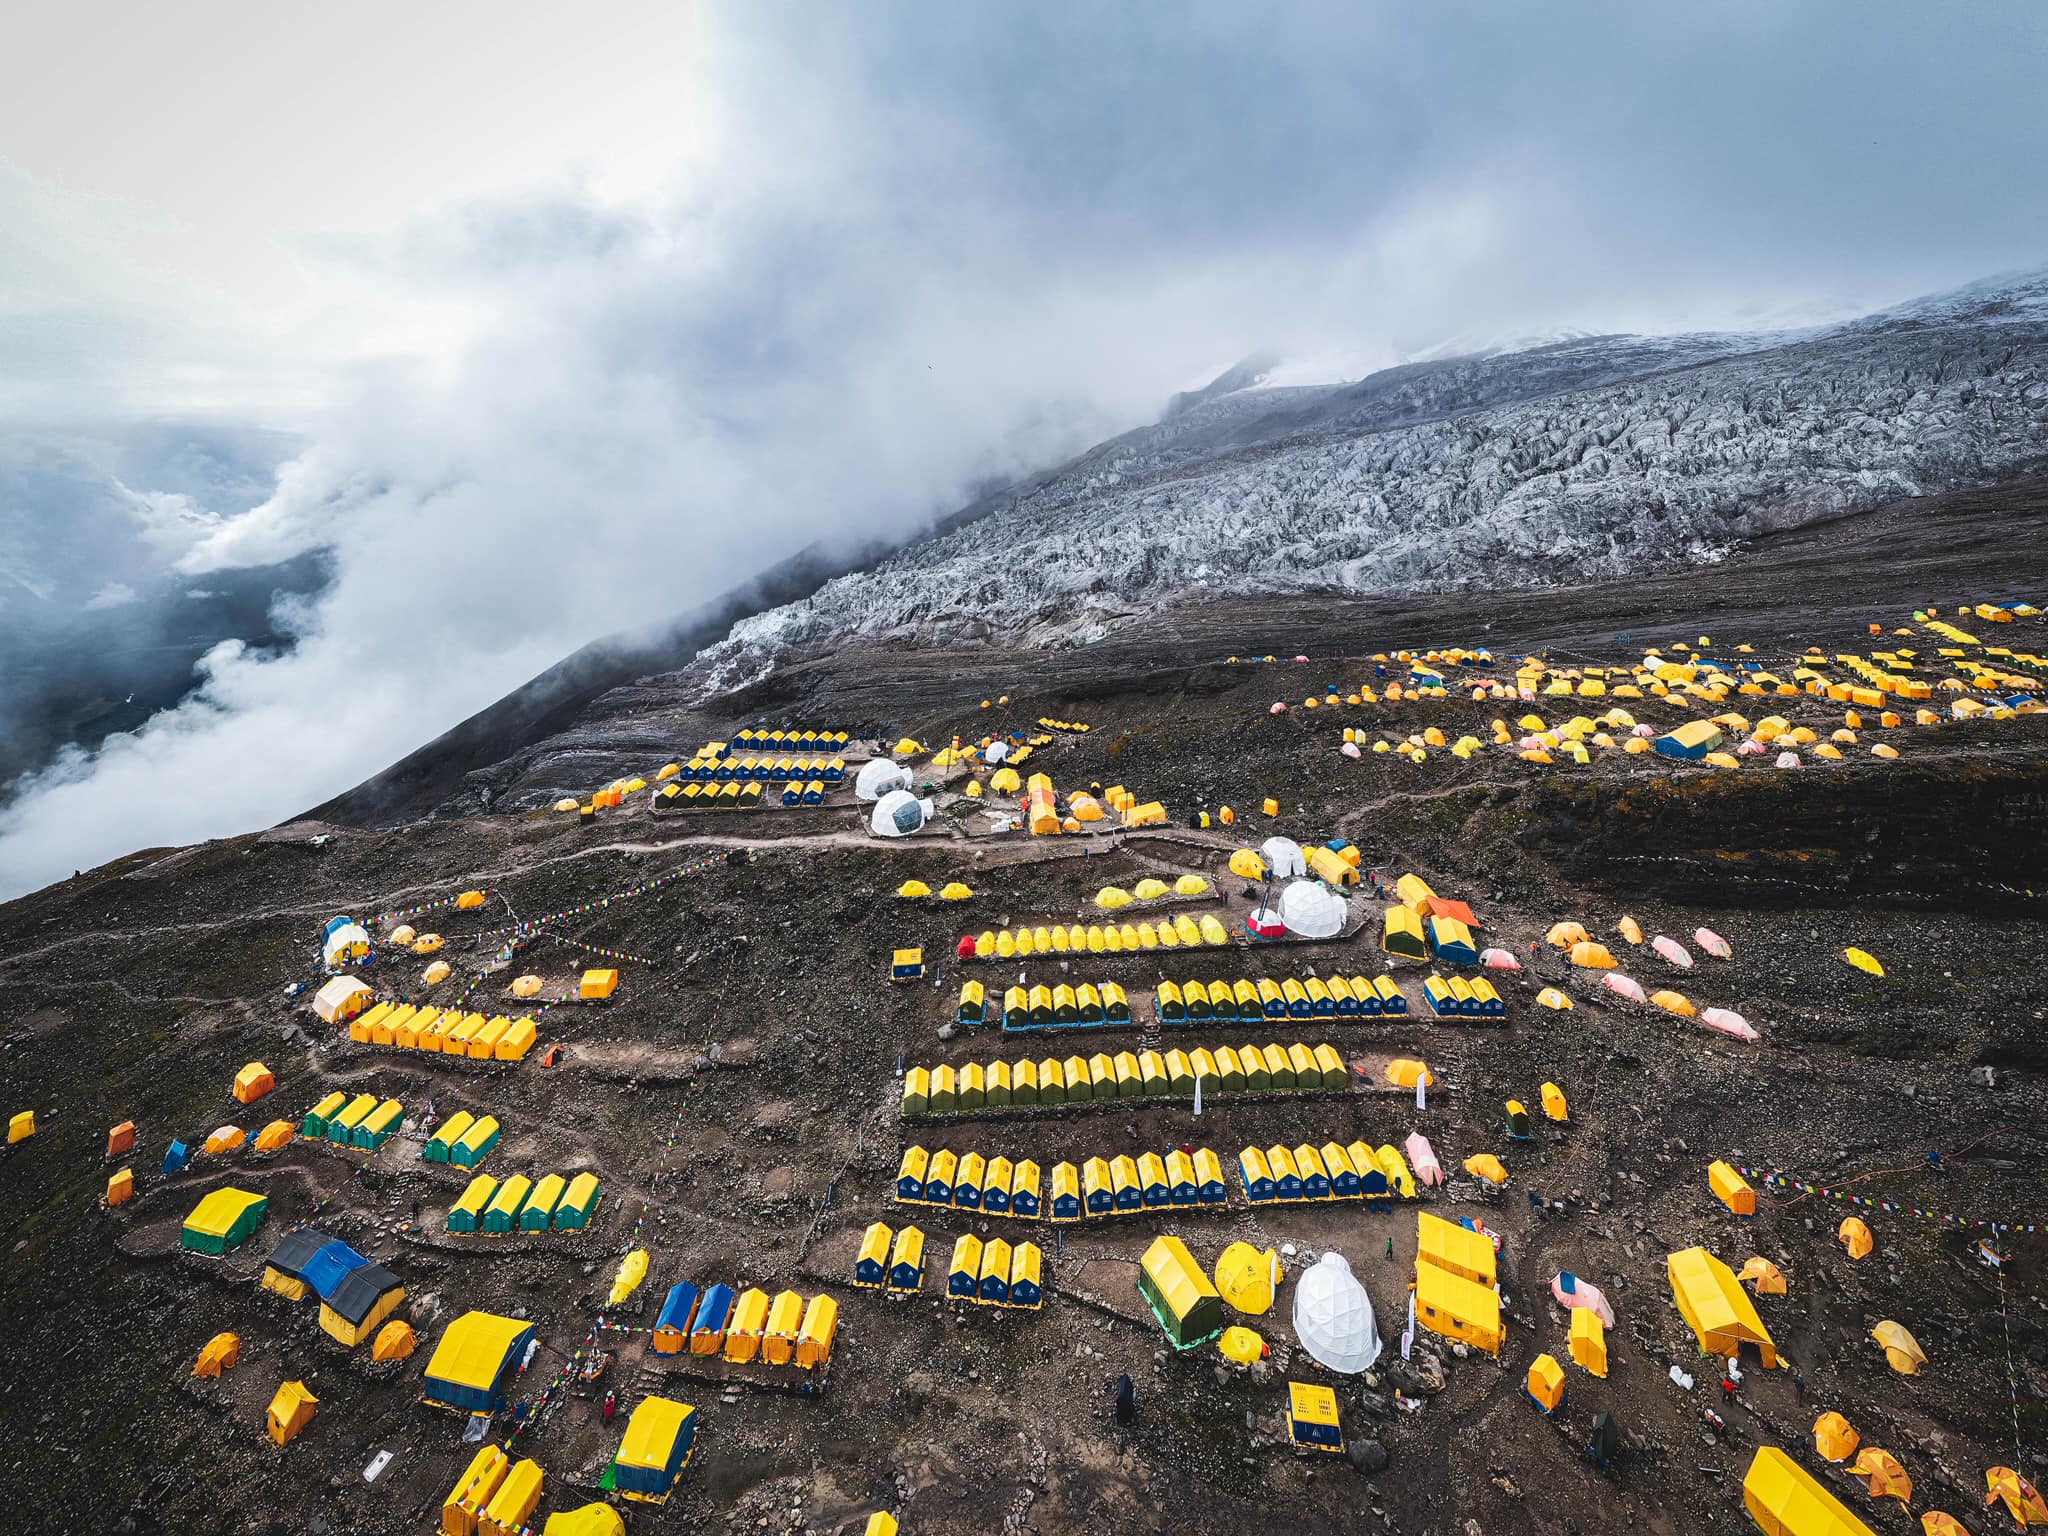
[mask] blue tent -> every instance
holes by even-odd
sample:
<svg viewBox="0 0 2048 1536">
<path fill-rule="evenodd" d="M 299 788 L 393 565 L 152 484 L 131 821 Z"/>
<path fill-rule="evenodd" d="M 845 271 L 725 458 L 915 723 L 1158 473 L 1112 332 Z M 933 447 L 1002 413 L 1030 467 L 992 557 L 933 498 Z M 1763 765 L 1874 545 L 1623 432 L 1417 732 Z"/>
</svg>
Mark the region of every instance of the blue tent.
<svg viewBox="0 0 2048 1536">
<path fill-rule="evenodd" d="M 325 1301 L 331 1299 L 334 1289 L 347 1274 L 368 1264 L 368 1259 L 339 1239 L 331 1240 L 304 1262 L 299 1277 Z"/>
<path fill-rule="evenodd" d="M 693 1337 L 704 1332 L 723 1337 L 736 1298 L 730 1287 L 721 1283 L 710 1286 L 703 1293 L 691 1331 Z"/>
<path fill-rule="evenodd" d="M 174 1140 L 167 1151 L 162 1164 L 162 1173 L 167 1176 L 183 1171 L 189 1163 L 190 1151 L 184 1141 Z"/>
<path fill-rule="evenodd" d="M 688 1282 L 677 1282 L 668 1292 L 657 1318 L 656 1332 L 666 1331 L 686 1337 L 697 1305 L 699 1293 L 696 1287 Z"/>
<path fill-rule="evenodd" d="M 352 924 L 356 921 L 351 917 L 344 915 L 331 918 L 323 927 L 322 936 L 323 947 L 326 940 L 334 934 L 338 929 Z"/>
</svg>

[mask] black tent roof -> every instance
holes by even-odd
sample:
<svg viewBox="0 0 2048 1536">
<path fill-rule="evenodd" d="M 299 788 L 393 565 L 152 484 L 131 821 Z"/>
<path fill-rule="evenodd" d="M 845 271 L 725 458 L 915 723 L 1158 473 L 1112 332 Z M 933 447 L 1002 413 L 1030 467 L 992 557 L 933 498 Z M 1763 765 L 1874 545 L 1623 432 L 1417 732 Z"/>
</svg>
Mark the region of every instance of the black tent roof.
<svg viewBox="0 0 2048 1536">
<path fill-rule="evenodd" d="M 335 1240 L 329 1235 L 314 1229 L 304 1228 L 286 1234 L 277 1244 L 267 1261 L 268 1267 L 275 1269 L 289 1278 L 303 1280 L 306 1264 L 319 1252 Z"/>
<path fill-rule="evenodd" d="M 334 1288 L 325 1304 L 350 1324 L 360 1324 L 373 1310 L 380 1298 L 403 1283 L 396 1274 L 380 1265 L 372 1263 L 350 1271 Z"/>
</svg>

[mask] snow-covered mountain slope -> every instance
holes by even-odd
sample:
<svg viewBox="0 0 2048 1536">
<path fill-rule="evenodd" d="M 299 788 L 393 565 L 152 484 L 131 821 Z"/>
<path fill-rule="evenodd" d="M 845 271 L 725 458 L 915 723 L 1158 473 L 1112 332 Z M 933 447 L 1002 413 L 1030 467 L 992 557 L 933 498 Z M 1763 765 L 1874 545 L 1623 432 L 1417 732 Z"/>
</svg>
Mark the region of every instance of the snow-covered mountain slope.
<svg viewBox="0 0 2048 1536">
<path fill-rule="evenodd" d="M 1190 597 L 1329 590 L 1357 593 L 1544 585 L 1616 577 L 1678 561 L 1713 562 L 1743 538 L 1917 495 L 2000 479 L 2048 464 L 2048 272 L 1985 282 L 1835 326 L 1789 333 L 1584 337 L 1513 353 L 1409 363 L 1339 387 L 1257 388 L 1253 372 L 1177 399 L 1170 413 L 996 499 L 995 510 L 904 548 L 869 571 L 829 582 L 812 598 L 749 618 L 697 659 L 698 684 L 714 691 L 760 677 L 782 657 L 857 636 L 916 645 L 1089 643 L 1128 618 Z"/>
</svg>

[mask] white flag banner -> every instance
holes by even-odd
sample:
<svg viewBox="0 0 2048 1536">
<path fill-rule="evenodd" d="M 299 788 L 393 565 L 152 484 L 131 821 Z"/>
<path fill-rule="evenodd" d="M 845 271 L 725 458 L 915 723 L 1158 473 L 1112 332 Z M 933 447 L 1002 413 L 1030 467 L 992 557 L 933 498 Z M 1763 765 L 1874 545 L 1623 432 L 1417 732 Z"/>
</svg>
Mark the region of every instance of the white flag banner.
<svg viewBox="0 0 2048 1536">
<path fill-rule="evenodd" d="M 1194 1095 L 1193 1112 L 1196 1117 L 1200 1117 L 1203 1111 L 1203 1082 L 1206 1074 L 1197 1075 Z"/>
<path fill-rule="evenodd" d="M 1416 1086 L 1415 1105 L 1417 1111 L 1426 1111 L 1426 1096 L 1427 1090 L 1425 1081 L 1418 1079 Z"/>
</svg>

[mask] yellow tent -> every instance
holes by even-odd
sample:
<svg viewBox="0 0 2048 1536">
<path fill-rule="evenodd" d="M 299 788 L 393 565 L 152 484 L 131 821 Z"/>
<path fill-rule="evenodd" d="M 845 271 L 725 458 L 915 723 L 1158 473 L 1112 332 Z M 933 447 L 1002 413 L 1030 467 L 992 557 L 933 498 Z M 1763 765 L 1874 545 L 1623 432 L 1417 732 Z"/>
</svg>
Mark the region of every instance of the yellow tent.
<svg viewBox="0 0 2048 1536">
<path fill-rule="evenodd" d="M 1595 1377 L 1604 1378 L 1608 1371 L 1608 1352 L 1605 1337 L 1605 1327 L 1597 1312 L 1589 1307 L 1576 1307 L 1571 1310 L 1569 1344 L 1572 1360 Z"/>
<path fill-rule="evenodd" d="M 940 899 L 947 901 L 957 901 L 967 899 L 974 895 L 973 890 L 963 882 L 955 881 L 946 884 L 940 892 Z"/>
<path fill-rule="evenodd" d="M 423 985 L 434 986 L 447 979 L 453 970 L 446 961 L 437 960 L 428 966 L 422 976 Z"/>
<path fill-rule="evenodd" d="M 1248 1315 L 1263 1315 L 1271 1310 L 1274 1300 L 1275 1277 L 1278 1272 L 1277 1255 L 1271 1250 L 1261 1251 L 1242 1241 L 1234 1241 L 1226 1247 L 1215 1265 L 1214 1278 L 1218 1294 L 1235 1310 Z"/>
<path fill-rule="evenodd" d="M 1748 1294 L 1742 1290 L 1730 1269 L 1703 1248 L 1695 1247 L 1670 1254 L 1667 1260 L 1667 1271 L 1675 1305 L 1697 1336 L 1703 1353 L 1725 1357 L 1737 1354 L 1744 1343 L 1757 1347 L 1766 1368 L 1776 1367 L 1776 1349 Z"/>
<path fill-rule="evenodd" d="M 1155 877 L 1147 877 L 1136 884 L 1132 893 L 1139 900 L 1156 900 L 1169 894 L 1170 889 L 1165 882 Z"/>
<path fill-rule="evenodd" d="M 1879 1448 L 1866 1446 L 1860 1452 L 1850 1470 L 1854 1475 L 1867 1479 L 1868 1492 L 1872 1498 L 1893 1497 L 1903 1502 L 1911 1502 L 1913 1481 L 1892 1453 Z"/>
<path fill-rule="evenodd" d="M 1554 1357 L 1546 1353 L 1538 1355 L 1529 1368 L 1525 1380 L 1525 1392 L 1547 1415 L 1562 1405 L 1565 1397 L 1565 1375 L 1562 1367 Z"/>
<path fill-rule="evenodd" d="M 604 1503 L 590 1503 L 577 1508 L 548 1516 L 540 1536 L 627 1536 L 623 1520 L 616 1510 Z"/>
<path fill-rule="evenodd" d="M 1833 1494 L 1783 1450 L 1774 1446 L 1761 1446 L 1756 1452 L 1743 1483 L 1743 1505 L 1757 1527 L 1768 1536 L 1874 1536 L 1868 1527 L 1847 1510 Z"/>
<path fill-rule="evenodd" d="M 1414 1058 L 1395 1058 L 1388 1063 L 1386 1070 L 1387 1082 L 1402 1088 L 1412 1088 L 1418 1085 L 1431 1086 L 1436 1082 L 1426 1063 Z"/>
<path fill-rule="evenodd" d="M 1629 944 L 1639 946 L 1644 942 L 1643 930 L 1631 916 L 1623 916 L 1616 925 L 1617 930 Z"/>
<path fill-rule="evenodd" d="M 273 1443 L 282 1446 L 297 1436 L 311 1422 L 317 1400 L 301 1381 L 286 1381 L 278 1389 L 269 1406 L 267 1414 L 267 1431 Z"/>
<path fill-rule="evenodd" d="M 218 1378 L 224 1370 L 232 1368 L 238 1363 L 240 1343 L 239 1336 L 235 1332 L 225 1331 L 213 1336 L 201 1350 L 191 1374 L 195 1377 Z"/>
<path fill-rule="evenodd" d="M 1570 963 L 1581 968 L 1608 970 L 1616 968 L 1617 962 L 1606 946 L 1590 940 L 1582 940 L 1572 946 L 1569 953 Z"/>
<path fill-rule="evenodd" d="M 1851 1216 L 1843 1221 L 1838 1230 L 1838 1237 L 1845 1247 L 1851 1260 L 1859 1260 L 1873 1251 L 1874 1239 L 1867 1225 L 1859 1217 Z"/>
<path fill-rule="evenodd" d="M 1265 1344 L 1259 1334 L 1247 1328 L 1234 1325 L 1225 1329 L 1218 1341 L 1219 1351 L 1227 1358 L 1239 1364 L 1248 1366 L 1262 1358 L 1265 1353 Z"/>
<path fill-rule="evenodd" d="M 1691 1001 L 1683 995 L 1671 990 L 1658 990 L 1650 994 L 1649 999 L 1650 1003 L 1666 1011 L 1679 1016 L 1688 1017 L 1695 1016 L 1696 1010 Z"/>
<path fill-rule="evenodd" d="M 1740 1216 L 1753 1217 L 1756 1212 L 1756 1197 L 1754 1188 L 1724 1160 L 1716 1160 L 1709 1165 L 1708 1173 L 1710 1190 L 1729 1210 Z M 1749 1276 L 1745 1268 L 1743 1279 Z"/>
<path fill-rule="evenodd" d="M 1885 1320 L 1875 1325 L 1871 1336 L 1884 1350 L 1891 1368 L 1901 1374 L 1916 1375 L 1927 1362 L 1924 1353 L 1912 1333 L 1895 1321 Z"/>
<path fill-rule="evenodd" d="M 1568 1107 L 1565 1095 L 1559 1086 L 1553 1082 L 1546 1082 L 1541 1085 L 1541 1100 L 1547 1117 L 1554 1121 L 1563 1122 L 1569 1119 Z"/>
<path fill-rule="evenodd" d="M 510 989 L 514 996 L 522 998 L 529 998 L 537 994 L 542 988 L 544 984 L 539 975 L 527 974 L 516 978 L 511 984 Z"/>
<path fill-rule="evenodd" d="M 1825 1460 L 1836 1463 L 1844 1462 L 1855 1453 L 1860 1443 L 1860 1435 L 1839 1412 L 1829 1411 L 1821 1414 L 1815 1421 L 1813 1431 L 1816 1452 Z"/>
<path fill-rule="evenodd" d="M 1556 1011 L 1570 1011 L 1576 1006 L 1568 996 L 1555 987 L 1545 987 L 1539 992 L 1536 1000 L 1539 1005 Z"/>
<path fill-rule="evenodd" d="M 1546 935 L 1546 942 L 1556 948 L 1568 951 L 1578 944 L 1588 941 L 1589 936 L 1584 926 L 1574 921 L 1562 921 L 1551 926 Z"/>
<path fill-rule="evenodd" d="M 1922 1536 L 1970 1536 L 1968 1529 L 1952 1516 L 1940 1511 L 1928 1511 L 1921 1516 Z"/>
<path fill-rule="evenodd" d="M 916 899 L 927 897 L 932 894 L 931 889 L 927 883 L 916 879 L 908 879 L 899 887 L 896 894 L 899 898 Z"/>
<path fill-rule="evenodd" d="M 1176 894 L 1184 896 L 1198 896 L 1210 890 L 1209 882 L 1201 876 L 1189 873 L 1181 876 L 1175 881 L 1173 888 Z"/>
<path fill-rule="evenodd" d="M 617 1306 L 631 1296 L 644 1279 L 648 1269 L 649 1255 L 646 1249 L 634 1249 L 622 1259 L 607 1301 L 607 1306 Z"/>
<path fill-rule="evenodd" d="M 1239 849 L 1230 856 L 1229 867 L 1231 872 L 1249 880 L 1264 879 L 1266 872 L 1266 867 L 1260 855 L 1251 849 Z"/>
<path fill-rule="evenodd" d="M 1093 903 L 1101 910 L 1115 910 L 1130 905 L 1134 899 L 1129 891 L 1113 886 L 1107 886 L 1098 891 Z"/>
<path fill-rule="evenodd" d="M 1886 974 L 1882 965 L 1876 958 L 1860 948 L 1851 947 L 1844 951 L 1844 957 L 1852 966 L 1874 976 L 1882 978 Z"/>
<path fill-rule="evenodd" d="M 1463 1165 L 1466 1172 L 1497 1186 L 1504 1184 L 1508 1176 L 1507 1171 L 1496 1156 L 1490 1153 L 1481 1153 L 1465 1158 Z"/>
</svg>

